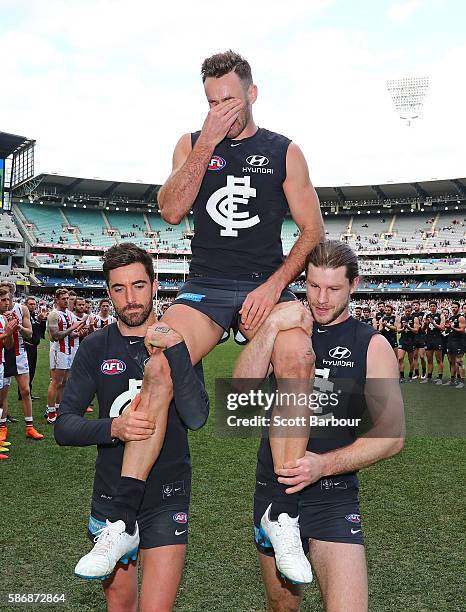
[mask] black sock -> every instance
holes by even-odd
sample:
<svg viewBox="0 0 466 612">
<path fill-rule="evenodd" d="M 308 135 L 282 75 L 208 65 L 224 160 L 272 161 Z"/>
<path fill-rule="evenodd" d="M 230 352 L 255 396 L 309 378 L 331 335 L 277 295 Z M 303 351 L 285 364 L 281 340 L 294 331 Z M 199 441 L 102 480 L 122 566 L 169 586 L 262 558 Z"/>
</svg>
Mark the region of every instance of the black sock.
<svg viewBox="0 0 466 612">
<path fill-rule="evenodd" d="M 415 374 L 418 378 L 419 374 L 419 369 L 415 369 Z"/>
<path fill-rule="evenodd" d="M 284 492 L 290 486 L 278 483 L 278 487 L 272 496 L 272 506 L 270 512 L 270 516 L 271 520 L 276 521 L 281 513 L 287 513 L 291 518 L 295 518 L 299 515 L 298 509 L 299 493 L 289 495 Z"/>
<path fill-rule="evenodd" d="M 427 378 L 430 379 L 432 379 L 432 372 L 431 372 L 427 374 Z"/>
<path fill-rule="evenodd" d="M 438 375 L 438 379 L 441 380 L 442 380 L 443 376 L 443 373 L 439 374 Z"/>
<path fill-rule="evenodd" d="M 413 372 L 411 369 L 409 372 L 409 378 L 412 379 L 413 377 Z"/>
<path fill-rule="evenodd" d="M 405 375 L 404 376 L 404 371 L 400 371 L 399 376 L 400 374 L 400 379 L 404 379 Z"/>
<path fill-rule="evenodd" d="M 129 477 L 121 477 L 117 492 L 112 501 L 112 511 L 109 518 L 111 522 L 122 520 L 125 522 L 126 532 L 130 534 L 134 533 L 137 514 L 143 498 L 145 490 L 146 482 L 144 481 Z"/>
</svg>

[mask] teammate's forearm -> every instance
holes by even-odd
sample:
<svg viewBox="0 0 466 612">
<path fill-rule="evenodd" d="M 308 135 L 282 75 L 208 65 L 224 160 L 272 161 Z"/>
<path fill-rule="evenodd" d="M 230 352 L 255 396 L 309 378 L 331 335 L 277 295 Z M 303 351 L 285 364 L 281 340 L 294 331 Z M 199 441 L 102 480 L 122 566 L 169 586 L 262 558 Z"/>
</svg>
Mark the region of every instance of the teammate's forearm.
<svg viewBox="0 0 466 612">
<path fill-rule="evenodd" d="M 33 332 L 32 328 L 29 328 L 25 326 L 18 326 L 18 330 L 20 334 L 24 339 L 28 340 L 32 338 Z"/>
<path fill-rule="evenodd" d="M 259 329 L 253 339 L 246 345 L 235 364 L 233 371 L 233 378 L 243 379 L 252 378 L 262 379 L 266 377 L 270 363 L 276 337 L 279 330 L 272 325 L 266 320 Z"/>
<path fill-rule="evenodd" d="M 178 224 L 189 211 L 199 191 L 203 178 L 212 156 L 215 146 L 208 142 L 204 142 L 201 135 L 181 168 L 172 175 L 161 188 L 158 194 L 158 202 L 163 219 L 169 223 L 174 224 Z"/>
<path fill-rule="evenodd" d="M 399 452 L 403 446 L 403 438 L 360 438 L 348 446 L 320 455 L 322 463 L 322 475 L 325 476 L 337 475 L 359 470 L 370 466 L 383 459 L 386 459 L 393 456 Z"/>
<path fill-rule="evenodd" d="M 198 429 L 204 425 L 207 419 L 209 412 L 209 398 L 202 380 L 198 376 L 192 364 L 190 355 L 185 342 L 181 342 L 168 348 L 163 352 L 168 362 L 171 370 L 171 377 L 173 384 L 173 397 L 177 411 L 186 426 L 190 429 L 194 430 Z"/>
<path fill-rule="evenodd" d="M 277 282 L 281 289 L 287 287 L 289 283 L 297 278 L 304 270 L 306 257 L 315 246 L 325 238 L 323 226 L 315 229 L 303 229 L 298 239 L 292 248 L 289 254 L 284 262 L 270 278 L 269 281 Z"/>
<path fill-rule="evenodd" d="M 78 414 L 66 413 L 59 413 L 54 428 L 54 434 L 56 442 L 62 446 L 85 446 L 101 444 L 112 444 L 111 430 L 112 418 L 103 418 L 88 420 Z"/>
</svg>

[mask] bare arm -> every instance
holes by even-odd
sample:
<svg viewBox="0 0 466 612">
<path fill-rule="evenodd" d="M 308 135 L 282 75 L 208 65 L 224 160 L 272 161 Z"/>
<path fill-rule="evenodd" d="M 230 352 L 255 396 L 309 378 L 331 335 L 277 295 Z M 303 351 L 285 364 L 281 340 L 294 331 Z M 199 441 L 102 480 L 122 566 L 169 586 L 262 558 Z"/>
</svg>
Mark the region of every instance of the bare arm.
<svg viewBox="0 0 466 612">
<path fill-rule="evenodd" d="M 283 264 L 277 270 L 265 283 L 250 293 L 246 298 L 240 311 L 242 322 L 246 329 L 253 329 L 261 325 L 265 320 L 278 300 L 283 289 L 304 270 L 306 256 L 325 236 L 318 198 L 310 179 L 307 163 L 299 147 L 292 142 L 288 148 L 286 162 L 287 176 L 283 186 L 292 217 L 300 230 L 300 235 Z"/>
<path fill-rule="evenodd" d="M 4 348 L 8 349 L 12 348 L 14 343 L 13 338 L 13 334 L 14 330 L 18 327 L 18 322 L 15 317 L 8 322 L 2 333 L 0 333 L 0 342 L 3 343 Z"/>
<path fill-rule="evenodd" d="M 402 449 L 404 442 L 404 406 L 398 382 L 397 362 L 389 343 L 379 334 L 371 339 L 367 355 L 367 374 L 365 396 L 374 424 L 370 437 L 360 437 L 352 444 L 327 453 L 320 454 L 309 452 L 302 458 L 278 472 L 279 482 L 291 486 L 286 492 L 290 494 L 297 492 L 321 478 L 325 476 L 344 474 L 362 469 L 397 454 Z"/>
<path fill-rule="evenodd" d="M 460 316 L 458 320 L 459 326 L 460 327 L 456 328 L 452 326 L 451 329 L 459 333 L 465 333 L 466 326 L 466 322 L 465 317 L 461 316 Z"/>
<path fill-rule="evenodd" d="M 268 372 L 274 345 L 276 337 L 279 331 L 278 327 L 272 322 L 268 318 L 259 329 L 252 340 L 246 346 L 242 351 L 234 366 L 233 375 L 233 379 L 264 379 Z"/>
<path fill-rule="evenodd" d="M 283 186 L 293 220 L 300 229 L 300 235 L 291 250 L 285 261 L 269 280 L 277 283 L 281 291 L 304 270 L 305 259 L 314 246 L 325 239 L 324 227 L 317 194 L 310 180 L 308 166 L 303 154 L 297 144 L 291 143 L 288 149 L 286 161 L 287 176 Z"/>
<path fill-rule="evenodd" d="M 21 335 L 21 336 L 27 340 L 31 339 L 33 334 L 32 325 L 30 318 L 30 314 L 28 309 L 25 305 L 21 305 L 22 315 L 22 321 L 18 327 L 18 331 Z"/>
<path fill-rule="evenodd" d="M 171 224 L 179 224 L 191 208 L 198 193 L 207 168 L 210 162 L 215 147 L 225 136 L 238 115 L 242 103 L 235 99 L 230 99 L 212 107 L 207 116 L 197 142 L 191 147 L 191 134 L 184 134 L 176 145 L 173 157 L 172 172 L 167 180 L 158 193 L 158 202 L 163 220 Z"/>
<path fill-rule="evenodd" d="M 53 341 L 58 341 L 73 333 L 78 327 L 83 325 L 83 322 L 77 322 L 73 323 L 70 327 L 65 330 L 59 330 L 59 318 L 57 312 L 51 312 L 47 319 L 47 326 L 49 331 L 50 337 Z"/>
</svg>

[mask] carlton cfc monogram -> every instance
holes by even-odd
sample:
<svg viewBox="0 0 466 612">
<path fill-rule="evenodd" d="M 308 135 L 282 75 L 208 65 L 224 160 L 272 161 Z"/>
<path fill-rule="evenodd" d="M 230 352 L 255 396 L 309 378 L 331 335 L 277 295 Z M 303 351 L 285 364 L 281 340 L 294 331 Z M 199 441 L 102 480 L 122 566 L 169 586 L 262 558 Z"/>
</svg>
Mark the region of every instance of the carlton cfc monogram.
<svg viewBox="0 0 466 612">
<path fill-rule="evenodd" d="M 238 205 L 249 205 L 249 198 L 256 196 L 256 189 L 250 186 L 250 177 L 236 177 L 229 175 L 227 177 L 227 184 L 213 193 L 208 200 L 206 206 L 207 212 L 214 221 L 223 228 L 220 232 L 220 236 L 234 237 L 238 237 L 238 230 L 252 227 L 261 222 L 258 215 L 249 218 L 249 211 L 238 211 Z"/>
</svg>

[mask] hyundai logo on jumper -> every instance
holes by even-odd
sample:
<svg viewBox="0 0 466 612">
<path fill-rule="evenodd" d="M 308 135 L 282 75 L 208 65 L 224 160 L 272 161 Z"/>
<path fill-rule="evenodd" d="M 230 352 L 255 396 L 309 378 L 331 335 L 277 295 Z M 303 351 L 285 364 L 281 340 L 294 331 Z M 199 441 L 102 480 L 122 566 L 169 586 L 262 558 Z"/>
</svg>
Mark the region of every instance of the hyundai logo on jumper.
<svg viewBox="0 0 466 612">
<path fill-rule="evenodd" d="M 339 346 L 337 346 L 329 351 L 329 355 L 334 358 L 339 359 L 346 359 L 351 356 L 351 352 L 348 348 Z"/>
<path fill-rule="evenodd" d="M 252 155 L 248 157 L 247 157 L 246 161 L 249 165 L 254 166 L 260 166 L 260 167 L 268 165 L 269 161 L 267 157 L 259 155 Z"/>
<path fill-rule="evenodd" d="M 209 162 L 208 170 L 217 171 L 223 169 L 226 165 L 226 160 L 221 157 L 217 155 L 214 155 L 211 159 L 210 164 Z"/>
<path fill-rule="evenodd" d="M 246 158 L 246 163 L 249 164 L 242 169 L 243 173 L 247 172 L 252 173 L 271 174 L 275 173 L 274 172 L 273 168 L 265 168 L 269 163 L 269 159 L 265 156 L 254 154 L 256 155 L 251 155 Z"/>
</svg>

